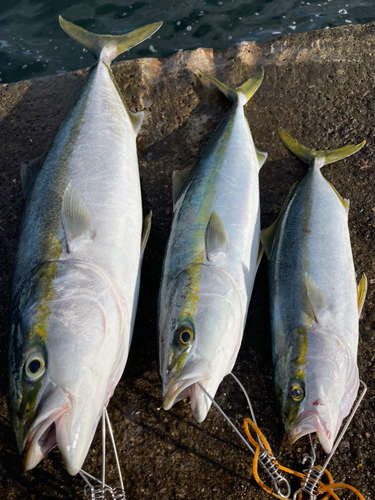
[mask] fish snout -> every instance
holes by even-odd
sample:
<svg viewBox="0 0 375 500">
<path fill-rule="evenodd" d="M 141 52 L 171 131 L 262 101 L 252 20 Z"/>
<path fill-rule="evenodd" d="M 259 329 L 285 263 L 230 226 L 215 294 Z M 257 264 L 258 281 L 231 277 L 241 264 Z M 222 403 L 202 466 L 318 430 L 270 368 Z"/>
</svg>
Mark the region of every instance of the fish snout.
<svg viewBox="0 0 375 500">
<path fill-rule="evenodd" d="M 207 361 L 203 358 L 199 358 L 189 363 L 185 364 L 179 373 L 172 371 L 167 376 L 163 378 L 162 396 L 163 402 L 163 408 L 166 410 L 170 409 L 175 403 L 189 396 L 192 397 L 194 390 L 194 386 L 199 382 L 203 383 L 203 381 L 210 378 L 211 374 L 211 369 Z"/>
<path fill-rule="evenodd" d="M 23 462 L 25 470 L 31 470 L 40 462 L 57 443 L 56 435 L 60 420 L 64 414 L 68 413 L 71 407 L 71 402 L 69 397 L 60 387 L 56 387 L 43 399 L 34 413 L 35 416 L 30 425 L 25 426 L 21 426 L 16 429 L 17 440 L 19 445 L 20 453 L 23 454 Z"/>
<path fill-rule="evenodd" d="M 302 437 L 309 434 L 316 433 L 322 447 L 327 454 L 331 451 L 336 433 L 335 432 L 335 426 L 331 420 L 330 415 L 326 412 L 324 407 L 320 412 L 318 408 L 302 411 L 291 428 L 289 429 L 288 436 L 292 444 Z"/>
</svg>

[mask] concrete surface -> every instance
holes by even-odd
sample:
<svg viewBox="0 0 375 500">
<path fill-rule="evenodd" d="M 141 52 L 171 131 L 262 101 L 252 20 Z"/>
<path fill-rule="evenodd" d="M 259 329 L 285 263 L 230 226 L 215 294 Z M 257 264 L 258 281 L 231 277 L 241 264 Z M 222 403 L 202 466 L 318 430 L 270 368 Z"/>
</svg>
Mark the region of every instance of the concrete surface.
<svg viewBox="0 0 375 500">
<path fill-rule="evenodd" d="M 343 197 L 350 199 L 349 224 L 358 279 L 364 271 L 369 279 L 369 289 L 360 324 L 361 339 L 358 360 L 361 377 L 369 385 L 369 391 L 329 468 L 336 481 L 345 481 L 358 488 L 367 499 L 375 499 L 375 453 L 374 448 L 375 376 L 374 301 L 375 266 L 374 239 L 375 215 L 375 98 L 375 23 L 300 34 L 260 45 L 244 42 L 222 51 L 203 49 L 177 54 L 165 60 L 143 59 L 113 64 L 114 75 L 131 111 L 145 110 L 146 117 L 138 138 L 139 155 L 145 213 L 152 209 L 154 215 L 151 235 L 145 254 L 139 309 L 128 365 L 109 407 L 122 465 L 127 499 L 266 499 L 270 496 L 259 489 L 252 476 L 250 455 L 216 410 L 212 408 L 205 422 L 199 425 L 193 420 L 188 401 L 180 402 L 168 412 L 161 410 L 160 385 L 157 372 L 156 307 L 160 273 L 172 210 L 171 191 L 172 171 L 192 165 L 231 105 L 198 71 L 198 66 L 233 87 L 242 84 L 261 63 L 265 69 L 265 80 L 245 110 L 257 148 L 270 154 L 260 174 L 262 227 L 268 226 L 276 217 L 290 188 L 305 173 L 305 166 L 285 150 L 276 133 L 280 126 L 308 147 L 331 149 L 366 139 L 367 145 L 356 155 L 324 169 L 324 173 Z M 12 269 L 20 221 L 24 204 L 19 173 L 20 164 L 42 155 L 49 147 L 87 73 L 83 71 L 0 86 L 0 285 L 1 289 L 0 320 L 0 483 L 1 499 L 63 499 L 83 498 L 83 481 L 67 474 L 58 451 L 51 452 L 35 470 L 23 474 L 7 409 L 7 362 L 8 310 Z M 249 391 L 259 423 L 281 463 L 302 470 L 301 459 L 310 451 L 307 437 L 291 446 L 287 443 L 274 398 L 266 280 L 267 264 L 264 258 L 257 277 L 242 346 L 234 371 Z M 245 399 L 231 380 L 226 379 L 219 389 L 217 400 L 240 428 L 247 413 Z M 100 443 L 95 439 L 84 468 L 100 477 Z M 108 483 L 115 485 L 113 458 L 110 454 L 107 471 Z M 319 447 L 317 463 L 322 464 L 326 456 Z M 339 492 L 340 499 L 349 498 L 347 493 Z"/>
</svg>

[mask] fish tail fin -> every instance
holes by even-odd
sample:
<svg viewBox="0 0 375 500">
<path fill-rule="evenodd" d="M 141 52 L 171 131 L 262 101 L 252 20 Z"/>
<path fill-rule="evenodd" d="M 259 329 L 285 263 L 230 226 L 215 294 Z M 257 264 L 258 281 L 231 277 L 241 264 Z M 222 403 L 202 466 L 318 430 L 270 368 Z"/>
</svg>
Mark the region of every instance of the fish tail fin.
<svg viewBox="0 0 375 500">
<path fill-rule="evenodd" d="M 246 104 L 254 94 L 262 82 L 264 75 L 264 70 L 261 66 L 254 75 L 247 81 L 241 86 L 236 88 L 232 89 L 228 87 L 212 76 L 207 74 L 201 70 L 202 74 L 209 80 L 231 101 L 235 102 L 239 100 L 243 106 Z"/>
<path fill-rule="evenodd" d="M 320 168 L 326 165 L 347 157 L 353 154 L 363 147 L 366 141 L 359 143 L 361 144 L 345 146 L 339 149 L 327 151 L 318 151 L 310 149 L 302 145 L 295 139 L 285 132 L 279 129 L 279 134 L 282 141 L 287 148 L 299 158 L 306 163 L 310 164 L 314 164 L 314 168 Z"/>
<path fill-rule="evenodd" d="M 142 42 L 148 38 L 161 27 L 162 22 L 154 23 L 135 30 L 129 33 L 122 35 L 99 35 L 91 33 L 81 27 L 63 19 L 60 15 L 59 21 L 62 28 L 70 37 L 80 43 L 84 47 L 97 59 L 101 60 L 109 65 L 117 56 Z"/>
</svg>

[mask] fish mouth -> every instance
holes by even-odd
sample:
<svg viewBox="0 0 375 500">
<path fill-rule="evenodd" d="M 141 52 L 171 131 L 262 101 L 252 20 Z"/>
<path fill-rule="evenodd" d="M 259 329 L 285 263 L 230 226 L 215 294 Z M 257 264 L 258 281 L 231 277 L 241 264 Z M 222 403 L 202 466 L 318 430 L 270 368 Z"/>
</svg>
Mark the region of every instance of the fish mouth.
<svg viewBox="0 0 375 500">
<path fill-rule="evenodd" d="M 202 358 L 190 363 L 183 367 L 183 368 L 177 377 L 172 377 L 169 383 L 163 391 L 163 408 L 168 411 L 175 403 L 187 397 L 191 397 L 192 407 L 195 408 L 197 389 L 201 390 L 197 383 L 199 382 L 203 384 L 211 377 L 211 370 L 207 362 Z"/>
<path fill-rule="evenodd" d="M 24 455 L 24 470 L 30 470 L 37 466 L 42 459 L 57 445 L 57 427 L 63 415 L 70 407 L 66 407 L 56 411 L 34 428 L 29 434 L 27 438 L 23 453 Z"/>
<path fill-rule="evenodd" d="M 288 434 L 291 444 L 294 444 L 297 440 L 306 435 L 316 432 L 320 443 L 325 452 L 329 454 L 333 445 L 334 437 L 328 428 L 326 423 L 320 415 L 315 410 L 305 410 L 300 414 L 290 430 Z"/>
<path fill-rule="evenodd" d="M 71 407 L 70 398 L 57 386 L 39 406 L 36 411 L 36 417 L 32 423 L 24 439 L 23 454 L 24 470 L 30 470 L 37 466 L 39 463 L 48 453 L 52 449 L 57 445 L 57 433 L 59 424 L 63 415 L 67 413 Z"/>
</svg>

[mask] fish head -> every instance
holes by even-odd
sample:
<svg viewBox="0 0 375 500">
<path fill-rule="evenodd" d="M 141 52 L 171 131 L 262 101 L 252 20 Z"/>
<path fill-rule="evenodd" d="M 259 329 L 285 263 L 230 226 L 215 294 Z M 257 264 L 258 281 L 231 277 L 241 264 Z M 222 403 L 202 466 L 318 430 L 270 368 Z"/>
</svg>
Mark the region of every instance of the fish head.
<svg viewBox="0 0 375 500">
<path fill-rule="evenodd" d="M 345 344 L 334 332 L 317 327 L 295 329 L 288 338 L 288 346 L 283 356 L 276 360 L 275 379 L 277 396 L 281 404 L 282 416 L 286 430 L 292 443 L 305 435 L 316 432 L 321 445 L 326 453 L 330 452 L 343 420 L 349 413 L 358 391 L 359 383 L 358 368 L 354 357 L 350 350 Z"/>
<path fill-rule="evenodd" d="M 104 406 L 108 403 L 117 382 L 115 369 L 119 362 L 115 351 L 121 352 L 124 348 L 118 340 L 121 326 L 116 302 L 108 284 L 100 280 L 97 274 L 81 264 L 74 265 L 67 261 L 44 264 L 40 267 L 31 281 L 20 294 L 14 311 L 9 353 L 11 412 L 19 449 L 23 456 L 24 468 L 29 470 L 35 467 L 51 449 L 57 445 L 62 455 L 69 473 L 75 476 L 81 468 L 88 451 Z M 113 341 L 113 349 L 108 345 Z"/>
<path fill-rule="evenodd" d="M 167 411 L 178 401 L 190 396 L 193 415 L 199 424 L 205 419 L 211 405 L 211 402 L 198 385 L 199 382 L 213 398 L 222 379 L 232 370 L 241 342 L 243 329 L 243 314 L 235 283 L 227 273 L 212 266 L 200 264 L 191 264 L 171 281 L 165 299 L 161 298 L 159 306 L 159 368 L 162 380 L 162 390 L 163 406 Z"/>
</svg>

